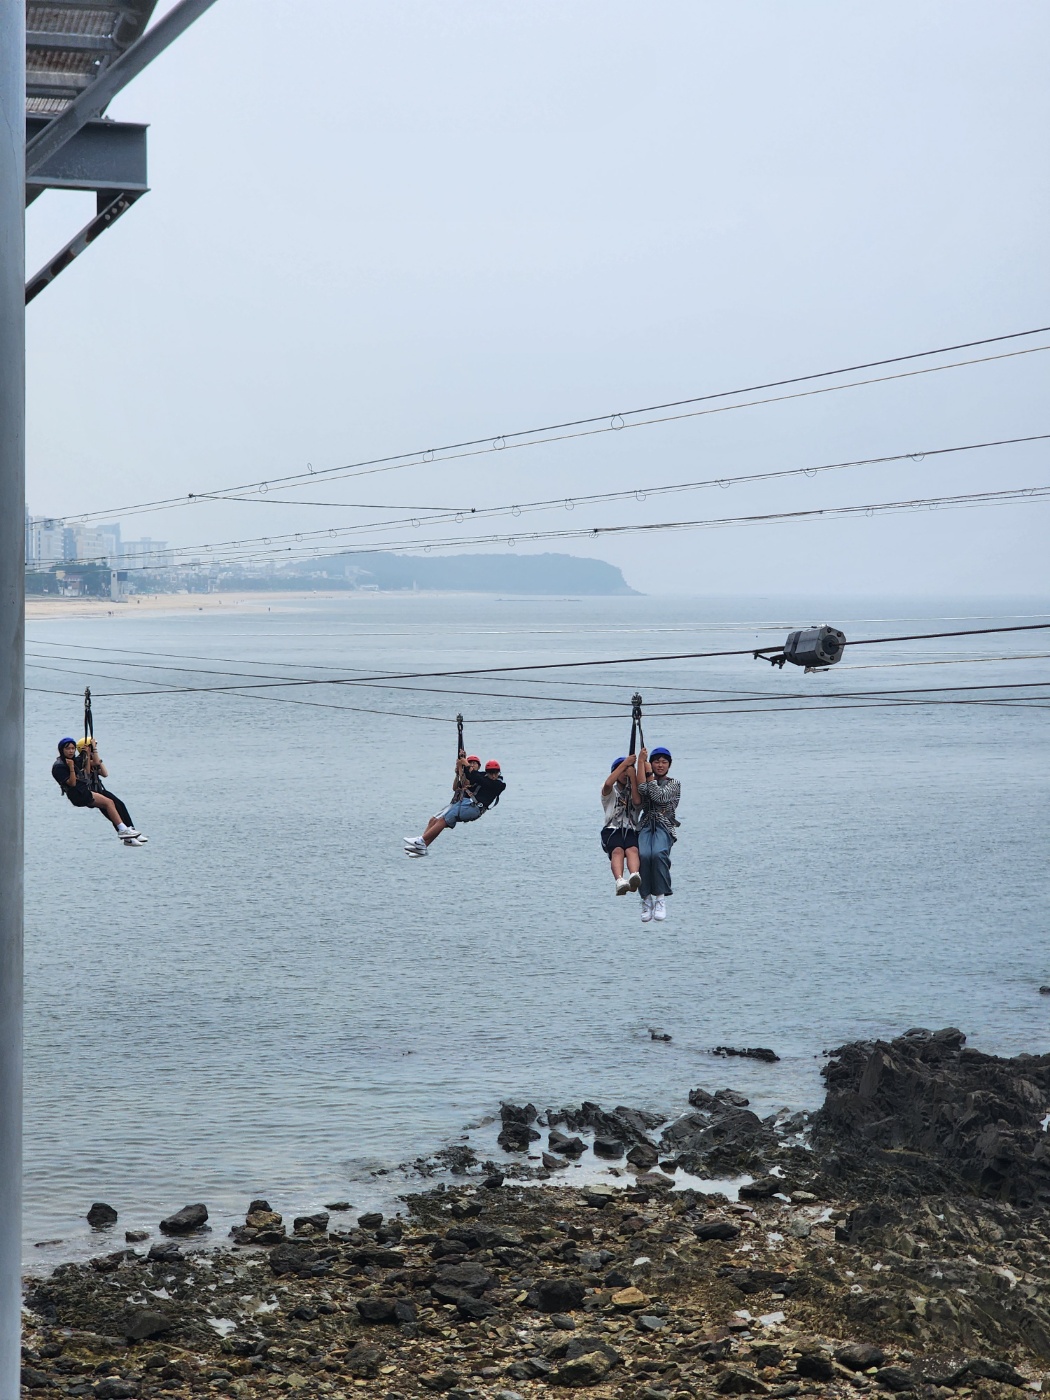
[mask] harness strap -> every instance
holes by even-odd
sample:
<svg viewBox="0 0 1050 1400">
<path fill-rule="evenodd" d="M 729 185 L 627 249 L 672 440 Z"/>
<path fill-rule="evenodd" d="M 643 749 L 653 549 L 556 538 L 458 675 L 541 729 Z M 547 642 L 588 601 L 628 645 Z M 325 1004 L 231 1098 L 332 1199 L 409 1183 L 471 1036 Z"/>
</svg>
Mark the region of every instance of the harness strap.
<svg viewBox="0 0 1050 1400">
<path fill-rule="evenodd" d="M 642 695 L 636 692 L 632 698 L 632 723 L 630 744 L 628 752 L 633 753 L 637 752 L 635 745 L 636 739 L 644 747 L 644 737 L 642 731 Z"/>
</svg>

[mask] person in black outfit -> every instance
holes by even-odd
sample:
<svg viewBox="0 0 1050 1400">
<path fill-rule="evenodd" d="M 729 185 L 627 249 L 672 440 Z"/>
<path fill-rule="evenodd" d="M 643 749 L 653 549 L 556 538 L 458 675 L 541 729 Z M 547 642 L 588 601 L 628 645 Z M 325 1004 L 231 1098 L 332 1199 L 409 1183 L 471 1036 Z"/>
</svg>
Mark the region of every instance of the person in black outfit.
<svg viewBox="0 0 1050 1400">
<path fill-rule="evenodd" d="M 404 838 L 405 855 L 418 858 L 426 855 L 429 847 L 442 831 L 454 828 L 458 823 L 477 820 L 498 803 L 500 796 L 506 787 L 498 761 L 490 760 L 483 771 L 477 766 L 478 760 L 461 752 L 457 764 L 452 803 L 441 812 L 431 818 L 422 836 Z"/>
<path fill-rule="evenodd" d="M 109 775 L 93 741 L 83 741 L 79 747 L 74 739 L 67 737 L 58 742 L 58 757 L 52 766 L 52 775 L 71 804 L 76 807 L 97 809 L 108 819 L 124 844 L 128 846 L 142 846 L 147 839 L 134 827 L 127 809 L 122 801 L 103 787 L 101 779 Z"/>
</svg>

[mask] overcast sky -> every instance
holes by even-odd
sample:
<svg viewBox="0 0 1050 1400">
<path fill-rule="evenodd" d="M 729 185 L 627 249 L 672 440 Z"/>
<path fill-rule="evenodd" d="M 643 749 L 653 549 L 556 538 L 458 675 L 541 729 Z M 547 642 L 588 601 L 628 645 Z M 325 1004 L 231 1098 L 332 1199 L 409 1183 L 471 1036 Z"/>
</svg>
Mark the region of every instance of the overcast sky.
<svg viewBox="0 0 1050 1400">
<path fill-rule="evenodd" d="M 1041 0 L 883 0 L 876 4 L 603 0 L 394 0 L 390 3 L 221 1 L 112 104 L 111 116 L 150 123 L 150 193 L 29 307 L 29 506 L 60 515 L 123 504 L 642 405 L 1050 324 L 1047 250 L 1050 8 Z M 1047 432 L 1047 352 L 794 401 L 325 486 L 320 500 L 475 506 L 651 485 Z M 1046 593 L 1049 502 L 1024 505 L 530 546 L 608 558 L 641 590 L 698 593 Z M 530 517 L 534 529 L 749 514 L 1050 483 L 1047 443 Z M 128 520 L 124 531 L 187 544 L 351 522 L 355 512 L 272 505 L 205 505 Z M 31 271 L 92 213 L 93 197 L 48 194 L 28 211 Z"/>
</svg>

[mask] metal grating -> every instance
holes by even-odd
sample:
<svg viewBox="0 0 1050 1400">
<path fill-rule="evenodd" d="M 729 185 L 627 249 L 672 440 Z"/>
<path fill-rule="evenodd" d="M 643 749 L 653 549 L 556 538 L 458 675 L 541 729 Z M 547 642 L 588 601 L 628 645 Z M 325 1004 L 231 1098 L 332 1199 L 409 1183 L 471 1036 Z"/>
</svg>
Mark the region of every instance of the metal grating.
<svg viewBox="0 0 1050 1400">
<path fill-rule="evenodd" d="M 50 3 L 26 2 L 27 41 L 26 115 L 59 115 L 109 64 L 142 35 L 158 0 L 113 0 L 112 4 L 94 0 L 54 0 Z"/>
</svg>

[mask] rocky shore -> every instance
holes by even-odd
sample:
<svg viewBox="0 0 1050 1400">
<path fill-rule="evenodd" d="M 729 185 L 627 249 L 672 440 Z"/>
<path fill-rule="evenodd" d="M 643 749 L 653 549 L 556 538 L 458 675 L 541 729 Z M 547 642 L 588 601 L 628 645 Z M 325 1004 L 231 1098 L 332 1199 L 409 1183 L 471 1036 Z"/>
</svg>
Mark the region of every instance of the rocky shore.
<svg viewBox="0 0 1050 1400">
<path fill-rule="evenodd" d="M 646 1112 L 591 1104 L 539 1114 L 532 1105 L 503 1105 L 501 1145 L 521 1167 L 458 1159 L 456 1183 L 407 1198 L 401 1218 L 349 1215 L 341 1201 L 287 1223 L 269 1201 L 253 1201 L 227 1245 L 205 1246 L 206 1207 L 192 1204 L 162 1222 L 161 1233 L 29 1282 L 26 1293 L 23 1392 L 131 1400 L 213 1394 L 410 1397 L 444 1394 L 449 1400 L 517 1400 L 577 1391 L 632 1400 L 739 1395 L 1002 1397 L 1050 1382 L 1050 1055 L 999 1059 L 970 1050 L 957 1030 L 842 1046 L 828 1061 L 826 1104 L 811 1118 L 783 1115 L 761 1121 L 738 1093 L 693 1091 L 690 1112 L 669 1124 Z M 559 1174 L 584 1152 L 605 1160 L 609 1184 L 559 1186 Z M 707 1178 L 745 1177 L 738 1198 L 672 1187 L 676 1168 Z M 519 1180 L 527 1170 L 548 1178 L 542 1187 Z M 117 1229 L 102 1209 L 99 1230 Z"/>
</svg>

